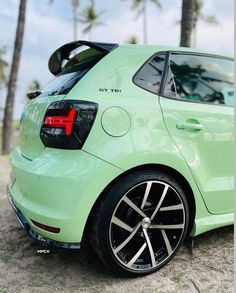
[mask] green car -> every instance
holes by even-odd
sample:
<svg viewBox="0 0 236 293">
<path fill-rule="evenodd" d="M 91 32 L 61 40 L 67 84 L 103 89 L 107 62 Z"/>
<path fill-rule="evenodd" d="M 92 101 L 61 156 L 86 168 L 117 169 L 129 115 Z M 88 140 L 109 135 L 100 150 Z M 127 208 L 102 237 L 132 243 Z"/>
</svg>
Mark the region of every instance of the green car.
<svg viewBox="0 0 236 293">
<path fill-rule="evenodd" d="M 206 53 L 186 48 L 154 46 L 124 45 L 78 41 L 64 45 L 55 51 L 49 59 L 49 69 L 56 77 L 40 91 L 28 94 L 30 100 L 25 107 L 21 121 L 20 144 L 11 154 L 12 174 L 8 192 L 10 201 L 21 223 L 31 236 L 45 244 L 71 249 L 78 249 L 85 239 L 89 239 L 92 246 L 103 262 L 113 271 L 128 276 L 138 276 L 151 273 L 162 267 L 172 259 L 186 237 L 193 237 L 215 228 L 233 224 L 233 120 L 234 86 L 233 58 Z"/>
</svg>

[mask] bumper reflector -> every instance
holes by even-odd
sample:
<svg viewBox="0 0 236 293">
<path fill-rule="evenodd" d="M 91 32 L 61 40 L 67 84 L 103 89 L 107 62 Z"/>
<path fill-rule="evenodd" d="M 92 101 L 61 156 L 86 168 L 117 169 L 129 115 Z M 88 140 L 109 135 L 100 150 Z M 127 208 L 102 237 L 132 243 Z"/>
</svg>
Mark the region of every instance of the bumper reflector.
<svg viewBox="0 0 236 293">
<path fill-rule="evenodd" d="M 31 219 L 32 223 L 37 227 L 47 231 L 50 232 L 54 233 L 58 233 L 60 232 L 60 228 L 49 226 L 35 221 Z"/>
</svg>

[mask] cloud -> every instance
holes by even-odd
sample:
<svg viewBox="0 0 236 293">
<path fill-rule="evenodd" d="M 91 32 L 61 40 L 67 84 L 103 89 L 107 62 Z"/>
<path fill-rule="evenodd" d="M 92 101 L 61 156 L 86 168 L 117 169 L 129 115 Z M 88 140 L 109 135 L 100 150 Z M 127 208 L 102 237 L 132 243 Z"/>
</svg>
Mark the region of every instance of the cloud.
<svg viewBox="0 0 236 293">
<path fill-rule="evenodd" d="M 39 80 L 41 84 L 45 84 L 52 76 L 49 72 L 47 66 L 48 58 L 55 49 L 63 44 L 72 40 L 72 18 L 70 1 L 55 0 L 54 4 L 50 5 L 48 0 L 43 0 L 39 1 L 28 1 L 24 42 L 17 87 L 15 111 L 14 116 L 18 119 L 22 110 L 24 97 L 28 87 L 33 78 Z M 95 29 L 93 33 L 93 40 L 98 41 L 117 42 L 122 43 L 126 41 L 130 35 L 136 35 L 141 43 L 142 41 L 142 18 L 135 19 L 136 12 L 130 9 L 130 1 L 125 1 L 115 0 L 109 1 L 101 0 L 96 2 L 96 6 L 98 10 L 106 9 L 106 13 L 102 16 L 102 20 L 106 24 Z M 212 26 L 199 21 L 197 39 L 197 47 L 203 50 L 221 52 L 229 54 L 233 54 L 233 0 L 227 0 L 221 1 L 209 0 L 204 2 L 204 13 L 207 15 L 212 14 L 216 16 L 220 22 L 221 26 Z M 181 0 L 166 0 L 162 2 L 162 10 L 155 7 L 150 1 L 148 7 L 148 21 L 149 43 L 159 45 L 178 45 L 180 36 L 180 26 L 175 23 L 181 18 Z M 11 59 L 16 25 L 18 5 L 18 0 L 9 0 L 7 1 L 0 1 L 0 46 L 7 45 L 8 49 L 7 58 L 10 63 Z M 86 39 L 86 36 L 82 35 L 82 25 L 78 24 L 79 39 Z M 5 92 L 0 92 L 0 106 L 2 106 L 5 98 Z M 82 7 L 86 6 L 88 2 L 81 1 Z"/>
</svg>

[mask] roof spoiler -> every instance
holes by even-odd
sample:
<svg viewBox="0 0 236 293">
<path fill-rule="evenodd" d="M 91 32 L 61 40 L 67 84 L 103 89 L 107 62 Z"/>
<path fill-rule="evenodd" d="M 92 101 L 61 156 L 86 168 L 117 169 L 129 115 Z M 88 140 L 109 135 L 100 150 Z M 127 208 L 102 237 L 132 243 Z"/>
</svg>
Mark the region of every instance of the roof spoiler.
<svg viewBox="0 0 236 293">
<path fill-rule="evenodd" d="M 59 74 L 62 70 L 62 64 L 63 60 L 69 60 L 70 53 L 77 48 L 84 45 L 97 50 L 101 52 L 108 53 L 118 46 L 118 44 L 112 43 L 108 43 L 92 42 L 80 40 L 79 41 L 75 41 L 68 43 L 67 43 L 56 50 L 51 56 L 49 60 L 48 65 L 50 72 L 55 75 Z"/>
</svg>

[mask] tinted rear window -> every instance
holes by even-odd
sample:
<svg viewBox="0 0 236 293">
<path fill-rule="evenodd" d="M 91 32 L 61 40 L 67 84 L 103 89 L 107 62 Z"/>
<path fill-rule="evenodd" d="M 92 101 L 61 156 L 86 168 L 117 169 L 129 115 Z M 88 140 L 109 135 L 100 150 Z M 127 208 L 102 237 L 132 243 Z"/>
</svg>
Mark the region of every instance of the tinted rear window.
<svg viewBox="0 0 236 293">
<path fill-rule="evenodd" d="M 154 57 L 142 66 L 142 67 L 135 76 L 133 80 L 136 85 L 146 90 L 156 94 L 158 93 L 161 81 L 162 74 L 164 69 L 165 58 L 165 54 L 160 54 Z"/>
<path fill-rule="evenodd" d="M 69 68 L 64 70 L 59 74 L 51 81 L 44 87 L 41 89 L 41 93 L 39 97 L 49 96 L 62 95 L 66 95 L 86 74 L 91 68 L 95 66 L 98 61 L 101 60 L 102 56 L 100 56 L 95 58 L 92 61 L 80 64 L 74 65 Z"/>
</svg>

